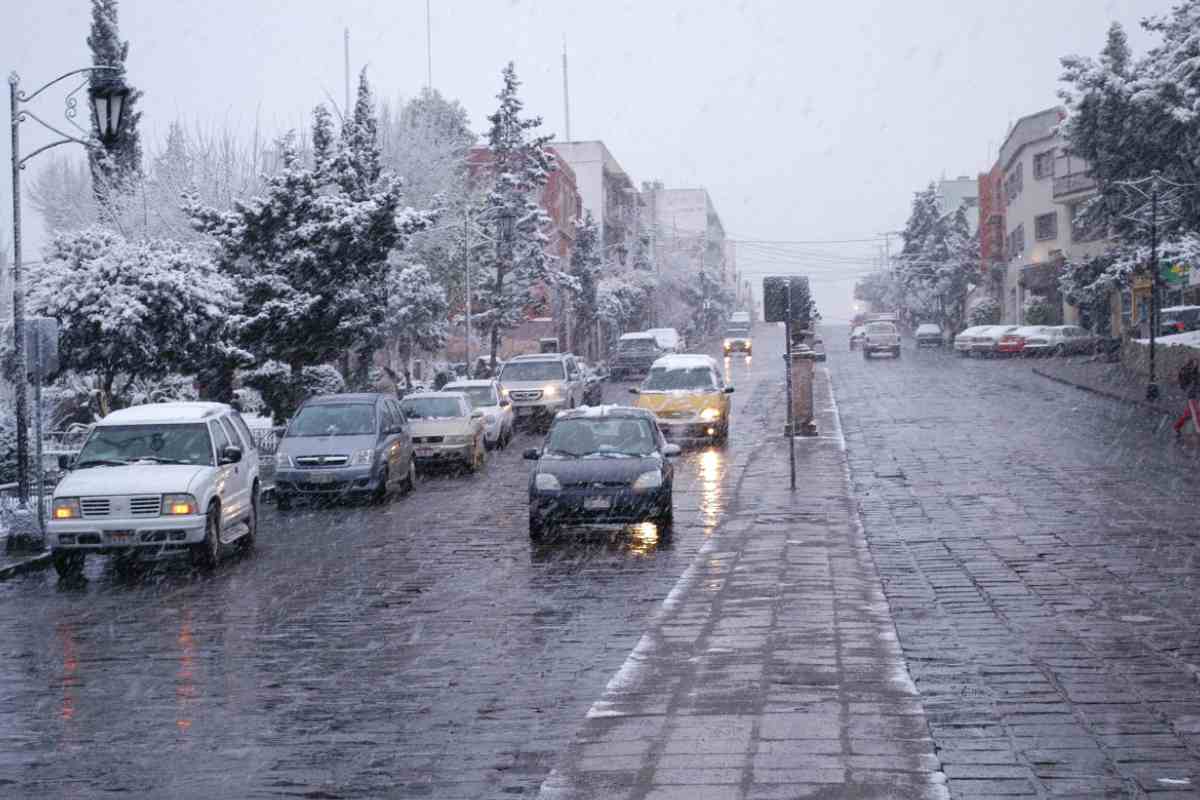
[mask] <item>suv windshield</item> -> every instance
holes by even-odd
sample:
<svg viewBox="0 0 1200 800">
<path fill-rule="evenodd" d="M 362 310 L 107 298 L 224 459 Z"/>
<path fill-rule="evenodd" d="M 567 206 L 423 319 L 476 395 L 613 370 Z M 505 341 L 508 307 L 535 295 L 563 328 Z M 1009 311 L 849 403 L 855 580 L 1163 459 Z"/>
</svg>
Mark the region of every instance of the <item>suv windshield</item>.
<svg viewBox="0 0 1200 800">
<path fill-rule="evenodd" d="M 455 418 L 463 416 L 459 401 L 453 397 L 425 397 L 423 398 L 409 398 L 402 401 L 402 408 L 407 418 L 412 419 L 426 419 Z"/>
<path fill-rule="evenodd" d="M 872 323 L 867 326 L 866 331 L 867 334 L 894 334 L 896 331 L 895 327 L 890 323 Z"/>
<path fill-rule="evenodd" d="M 101 426 L 96 428 L 83 447 L 76 461 L 76 467 L 119 465 L 140 461 L 149 461 L 212 466 L 213 462 L 212 447 L 207 425 L 203 423 L 136 425 L 122 426 Z"/>
<path fill-rule="evenodd" d="M 370 434 L 375 432 L 375 414 L 373 405 L 362 403 L 345 404 L 322 403 L 305 406 L 300 410 L 286 431 L 286 437 L 298 437 L 354 435 Z"/>
<path fill-rule="evenodd" d="M 641 389 L 648 391 L 710 391 L 715 390 L 717 386 L 716 381 L 711 369 L 707 367 L 656 367 L 651 370 Z"/>
<path fill-rule="evenodd" d="M 472 408 L 489 407 L 498 405 L 498 401 L 491 386 L 473 386 L 467 387 L 448 385 L 444 390 L 451 391 L 461 392 L 467 396 Z"/>
<path fill-rule="evenodd" d="M 560 381 L 565 379 L 563 362 L 556 360 L 549 360 L 545 361 L 534 361 L 512 362 L 506 364 L 501 373 L 500 380 L 514 382 L 556 380 Z"/>
<path fill-rule="evenodd" d="M 575 418 L 558 421 L 554 424 L 548 436 L 546 450 L 549 454 L 573 457 L 600 456 L 645 456 L 656 451 L 656 438 L 648 420 L 640 419 L 604 419 Z"/>
</svg>

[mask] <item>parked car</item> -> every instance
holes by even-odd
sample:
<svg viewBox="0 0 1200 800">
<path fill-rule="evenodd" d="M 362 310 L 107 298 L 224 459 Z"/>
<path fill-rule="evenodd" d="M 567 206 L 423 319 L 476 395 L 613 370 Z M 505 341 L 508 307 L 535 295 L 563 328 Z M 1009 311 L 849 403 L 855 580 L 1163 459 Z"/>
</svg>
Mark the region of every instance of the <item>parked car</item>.
<svg viewBox="0 0 1200 800">
<path fill-rule="evenodd" d="M 942 331 L 939 325 L 931 323 L 923 323 L 917 326 L 915 333 L 916 347 L 942 347 L 944 343 Z"/>
<path fill-rule="evenodd" d="M 485 445 L 487 449 L 505 448 L 512 438 L 514 429 L 514 416 L 510 399 L 504 396 L 498 383 L 494 380 L 479 379 L 467 381 L 457 381 L 446 385 L 442 391 L 453 392 L 460 392 L 466 395 L 473 409 L 482 411 L 484 415 Z"/>
<path fill-rule="evenodd" d="M 1019 326 L 1013 325 L 995 325 L 983 327 L 972 336 L 970 352 L 986 357 L 994 355 L 999 341 L 1002 336 L 1015 330 Z"/>
<path fill-rule="evenodd" d="M 686 349 L 683 337 L 673 328 L 654 328 L 644 331 L 655 337 L 661 350 L 668 353 L 673 352 L 682 352 Z"/>
<path fill-rule="evenodd" d="M 610 366 L 611 377 L 615 380 L 621 380 L 627 377 L 645 375 L 653 363 L 666 352 L 654 334 L 647 331 L 623 334 L 619 339 Z"/>
<path fill-rule="evenodd" d="M 1200 306 L 1174 306 L 1160 310 L 1160 328 L 1159 335 L 1171 335 L 1200 329 Z"/>
<path fill-rule="evenodd" d="M 1047 326 L 1045 335 L 1046 343 L 1037 351 L 1055 355 L 1067 355 L 1093 353 L 1098 350 L 1102 340 L 1079 326 L 1066 325 L 1062 326 Z"/>
<path fill-rule="evenodd" d="M 591 365 L 581 359 L 576 358 L 584 381 L 584 388 L 582 405 L 596 406 L 602 403 L 604 380 L 607 376 L 607 370 L 601 365 Z"/>
<path fill-rule="evenodd" d="M 851 328 L 849 340 L 849 346 L 850 350 L 856 349 L 862 342 L 865 338 L 866 332 L 865 326 L 859 325 Z"/>
<path fill-rule="evenodd" d="M 410 492 L 415 486 L 416 466 L 412 439 L 399 399 L 380 393 L 351 393 L 317 396 L 304 402 L 292 418 L 279 442 L 275 456 L 275 499 L 279 509 L 287 509 L 297 498 L 328 498 L 341 495 L 368 495 L 377 500 L 386 500 L 395 488 Z"/>
<path fill-rule="evenodd" d="M 901 353 L 901 345 L 900 336 L 895 324 L 887 321 L 869 322 L 866 326 L 865 336 L 862 343 L 863 358 L 869 360 L 872 354 L 883 352 L 891 353 L 895 358 L 899 358 Z"/>
<path fill-rule="evenodd" d="M 253 436 L 239 413 L 223 403 L 171 402 L 138 406 L 113 412 L 96 424 L 76 457 L 63 456 L 59 464 L 69 471 L 53 492 L 46 539 L 57 574 L 66 579 L 81 575 L 87 554 L 106 553 L 125 558 L 154 557 L 178 551 L 188 552 L 196 566 L 214 567 L 229 545 L 252 546 L 256 537 L 261 488 L 258 456 Z"/>
<path fill-rule="evenodd" d="M 499 382 L 505 395 L 511 401 L 515 424 L 547 424 L 559 410 L 574 408 L 584 404 L 585 381 L 574 356 L 568 353 L 523 355 L 515 357 L 506 363 L 499 376 Z"/>
<path fill-rule="evenodd" d="M 467 395 L 461 392 L 440 391 L 406 396 L 400 403 L 410 426 L 416 463 L 423 468 L 438 466 L 460 466 L 474 472 L 484 467 L 486 455 L 484 411 L 472 409 Z"/>
<path fill-rule="evenodd" d="M 525 450 L 524 457 L 537 462 L 529 478 L 529 536 L 537 542 L 561 526 L 576 523 L 638 523 L 650 520 L 658 525 L 660 538 L 668 538 L 673 520 L 673 467 L 669 459 L 680 452 L 678 445 L 666 442 L 652 413 L 646 410 L 612 405 L 564 412 L 553 421 L 542 449 Z"/>
<path fill-rule="evenodd" d="M 635 407 L 653 412 L 664 435 L 669 439 L 705 439 L 723 443 L 728 438 L 731 406 L 729 395 L 733 393 L 734 387 L 726 385 L 720 367 L 715 359 L 706 355 L 674 354 L 663 357 L 654 363 L 641 387 L 629 389 L 636 396 Z"/>
<path fill-rule="evenodd" d="M 970 355 L 974 335 L 988 326 L 971 326 L 960 332 L 953 340 L 953 348 L 959 355 L 965 357 Z"/>
<path fill-rule="evenodd" d="M 1043 335 L 1045 331 L 1045 326 L 1022 326 L 1002 335 L 998 340 L 994 351 L 998 354 L 1013 356 L 1023 354 L 1028 338 Z"/>
</svg>

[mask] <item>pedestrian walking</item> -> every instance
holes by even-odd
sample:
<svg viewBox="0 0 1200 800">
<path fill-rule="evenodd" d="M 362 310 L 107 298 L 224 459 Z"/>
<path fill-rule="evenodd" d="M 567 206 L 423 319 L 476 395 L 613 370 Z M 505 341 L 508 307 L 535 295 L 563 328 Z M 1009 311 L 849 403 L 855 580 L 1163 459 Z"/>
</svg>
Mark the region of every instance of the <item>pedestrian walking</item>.
<svg viewBox="0 0 1200 800">
<path fill-rule="evenodd" d="M 1200 366 L 1195 358 L 1189 358 L 1187 362 L 1180 368 L 1178 376 L 1179 385 L 1187 397 L 1187 403 L 1184 413 L 1177 421 L 1174 426 L 1178 438 L 1182 437 L 1184 433 L 1193 434 L 1200 433 Z"/>
</svg>

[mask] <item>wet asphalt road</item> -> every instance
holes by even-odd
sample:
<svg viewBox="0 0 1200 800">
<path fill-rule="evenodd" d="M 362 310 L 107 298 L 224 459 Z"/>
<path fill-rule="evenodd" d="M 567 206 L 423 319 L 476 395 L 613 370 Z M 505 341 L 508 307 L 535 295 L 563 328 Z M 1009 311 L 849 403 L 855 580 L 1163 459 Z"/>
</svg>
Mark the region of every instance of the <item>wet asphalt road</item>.
<svg viewBox="0 0 1200 800">
<path fill-rule="evenodd" d="M 636 643 L 648 615 L 658 606 L 721 517 L 732 476 L 725 467 L 735 447 L 687 450 L 676 466 L 676 533 L 669 544 L 637 531 L 580 532 L 534 549 L 527 538 L 525 449 L 541 440 L 528 432 L 491 457 L 477 476 L 440 475 L 423 478 L 416 493 L 383 507 L 357 505 L 264 512 L 257 550 L 204 575 L 175 564 L 136 574 L 119 573 L 103 556 L 89 559 L 85 587 L 60 586 L 52 569 L 0 584 L 0 797 L 461 797 L 532 796 L 609 678 Z M 739 357 L 729 362 L 736 418 L 768 371 Z M 605 401 L 626 402 L 628 384 L 607 384 Z"/>
</svg>

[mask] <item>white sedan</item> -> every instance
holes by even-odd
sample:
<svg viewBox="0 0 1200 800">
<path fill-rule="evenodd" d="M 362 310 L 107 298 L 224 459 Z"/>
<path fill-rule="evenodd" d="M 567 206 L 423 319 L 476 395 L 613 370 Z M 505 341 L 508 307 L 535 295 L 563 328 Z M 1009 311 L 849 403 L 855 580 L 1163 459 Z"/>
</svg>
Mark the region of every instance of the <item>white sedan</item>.
<svg viewBox="0 0 1200 800">
<path fill-rule="evenodd" d="M 512 438 L 514 426 L 514 416 L 511 404 L 495 380 L 484 379 L 459 380 L 443 386 L 443 391 L 461 392 L 467 396 L 473 409 L 484 412 L 485 432 L 485 446 L 489 449 L 504 448 Z"/>
</svg>

